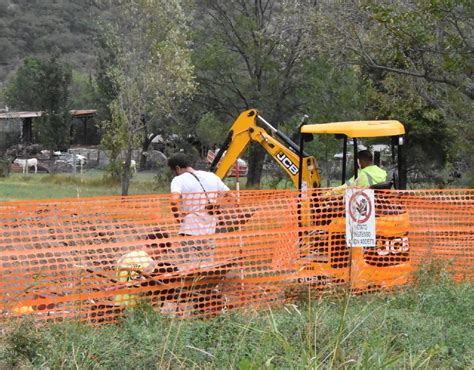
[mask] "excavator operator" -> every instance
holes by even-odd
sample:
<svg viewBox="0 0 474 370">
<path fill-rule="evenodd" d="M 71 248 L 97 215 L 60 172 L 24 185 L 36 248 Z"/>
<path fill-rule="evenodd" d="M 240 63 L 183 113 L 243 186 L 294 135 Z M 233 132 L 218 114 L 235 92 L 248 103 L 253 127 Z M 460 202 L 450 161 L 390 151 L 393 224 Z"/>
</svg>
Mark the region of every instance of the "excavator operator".
<svg viewBox="0 0 474 370">
<path fill-rule="evenodd" d="M 359 170 L 357 172 L 357 179 L 354 175 L 342 185 L 334 187 L 329 191 L 325 193 L 326 197 L 332 197 L 336 195 L 341 195 L 347 187 L 365 188 L 369 188 L 375 185 L 381 184 L 385 184 L 387 180 L 387 172 L 373 163 L 373 157 L 370 150 L 362 150 L 357 153 L 357 162 L 359 166 Z M 332 206 L 333 207 L 337 206 L 333 201 Z M 338 205 L 342 207 L 342 203 Z"/>
<path fill-rule="evenodd" d="M 338 189 L 343 189 L 349 187 L 359 187 L 368 188 L 375 185 L 387 182 L 387 172 L 373 163 L 373 158 L 372 153 L 368 150 L 359 151 L 357 155 L 359 167 L 358 176 L 357 178 L 352 177 L 343 185 L 335 188 Z"/>
</svg>

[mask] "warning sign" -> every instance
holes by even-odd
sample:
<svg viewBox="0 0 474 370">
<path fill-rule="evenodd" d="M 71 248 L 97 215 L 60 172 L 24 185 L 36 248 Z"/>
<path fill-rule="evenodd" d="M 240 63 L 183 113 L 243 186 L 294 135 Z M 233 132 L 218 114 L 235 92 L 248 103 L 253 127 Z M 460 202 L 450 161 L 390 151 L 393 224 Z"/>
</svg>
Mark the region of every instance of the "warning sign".
<svg viewBox="0 0 474 370">
<path fill-rule="evenodd" d="M 346 216 L 346 242 L 349 247 L 376 247 L 375 207 L 374 202 L 374 191 L 369 189 L 347 189 L 345 194 Z"/>
</svg>

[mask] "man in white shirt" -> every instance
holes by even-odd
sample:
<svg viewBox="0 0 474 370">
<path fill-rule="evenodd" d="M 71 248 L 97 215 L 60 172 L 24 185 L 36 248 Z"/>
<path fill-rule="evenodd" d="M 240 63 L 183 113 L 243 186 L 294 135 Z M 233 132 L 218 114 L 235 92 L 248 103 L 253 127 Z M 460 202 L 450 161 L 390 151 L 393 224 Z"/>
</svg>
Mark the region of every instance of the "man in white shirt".
<svg viewBox="0 0 474 370">
<path fill-rule="evenodd" d="M 180 222 L 179 235 L 186 237 L 215 234 L 216 228 L 216 216 L 214 211 L 214 207 L 217 201 L 218 193 L 228 191 L 229 189 L 218 176 L 211 172 L 196 170 L 192 167 L 192 163 L 188 156 L 183 153 L 179 153 L 170 157 L 167 164 L 175 175 L 171 183 L 171 209 L 175 218 Z M 184 256 L 181 256 L 186 264 L 191 263 L 194 265 L 206 262 L 212 262 L 212 256 L 210 244 L 208 238 L 190 238 L 182 243 Z"/>
</svg>

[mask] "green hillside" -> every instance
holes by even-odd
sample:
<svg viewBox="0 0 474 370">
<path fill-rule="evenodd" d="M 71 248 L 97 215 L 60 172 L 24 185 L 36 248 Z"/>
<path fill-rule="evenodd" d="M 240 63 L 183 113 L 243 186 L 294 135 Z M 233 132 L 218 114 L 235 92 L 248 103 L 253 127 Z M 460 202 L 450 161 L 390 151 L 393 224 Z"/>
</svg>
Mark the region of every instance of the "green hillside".
<svg viewBox="0 0 474 370">
<path fill-rule="evenodd" d="M 0 50 L 0 81 L 4 81 L 7 76 L 20 64 L 22 59 L 26 57 L 46 55 L 55 50 L 62 54 L 74 66 L 85 71 L 93 67 L 94 63 L 94 49 L 92 39 L 94 25 L 99 9 L 91 1 L 23 0 L 18 1 L 0 0 Z"/>
</svg>

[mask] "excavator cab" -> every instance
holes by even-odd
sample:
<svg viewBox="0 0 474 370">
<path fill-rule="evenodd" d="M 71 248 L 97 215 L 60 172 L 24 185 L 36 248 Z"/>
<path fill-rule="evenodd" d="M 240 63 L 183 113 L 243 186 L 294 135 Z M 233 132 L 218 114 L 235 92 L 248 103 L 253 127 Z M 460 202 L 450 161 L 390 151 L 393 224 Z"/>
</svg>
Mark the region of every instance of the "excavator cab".
<svg viewBox="0 0 474 370">
<path fill-rule="evenodd" d="M 351 139 L 353 146 L 353 161 L 354 175 L 357 179 L 358 167 L 358 160 L 357 156 L 359 144 L 361 139 L 385 138 L 391 137 L 392 160 L 396 158 L 398 175 L 394 172 L 387 183 L 373 185 L 373 189 L 389 189 L 393 186 L 398 189 L 405 189 L 405 184 L 401 181 L 402 163 L 402 156 L 403 136 L 405 132 L 404 126 L 398 121 L 394 120 L 378 120 L 376 121 L 354 121 L 304 125 L 300 127 L 300 139 L 299 152 L 304 151 L 305 142 L 310 138 L 317 134 L 334 134 L 338 138 L 342 138 L 343 142 L 342 171 L 342 184 L 346 183 L 347 171 L 348 144 Z M 297 187 L 300 189 L 306 187 L 302 178 Z M 300 166 L 304 159 L 300 157 Z"/>
<path fill-rule="evenodd" d="M 391 287 L 406 283 L 411 272 L 408 227 L 409 218 L 408 213 L 400 200 L 400 194 L 386 191 L 394 186 L 398 189 L 404 189 L 406 185 L 400 180 L 401 176 L 395 174 L 387 182 L 370 186 L 375 192 L 376 246 L 370 247 L 347 247 L 346 242 L 346 226 L 344 192 L 334 193 L 326 200 L 323 192 L 307 191 L 306 196 L 302 197 L 300 206 L 302 222 L 310 225 L 309 231 L 302 233 L 300 240 L 301 265 L 306 273 L 305 277 L 306 281 L 327 284 L 328 280 L 342 282 L 353 281 L 356 289 L 365 290 L 369 287 Z M 396 159 L 396 172 L 402 172 L 402 151 L 404 127 L 399 121 L 391 120 L 382 121 L 360 121 L 317 124 L 308 124 L 300 127 L 300 135 L 299 152 L 303 152 L 307 136 L 326 134 L 336 135 L 343 139 L 342 166 L 342 185 L 346 182 L 347 172 L 346 163 L 349 156 L 348 143 L 352 140 L 353 148 L 353 165 L 355 177 L 357 179 L 358 167 L 357 153 L 360 140 L 371 140 L 375 138 L 391 138 L 392 160 Z M 298 188 L 304 192 L 308 187 L 301 174 L 298 181 Z M 299 166 L 304 165 L 305 158 L 299 157 Z"/>
</svg>

